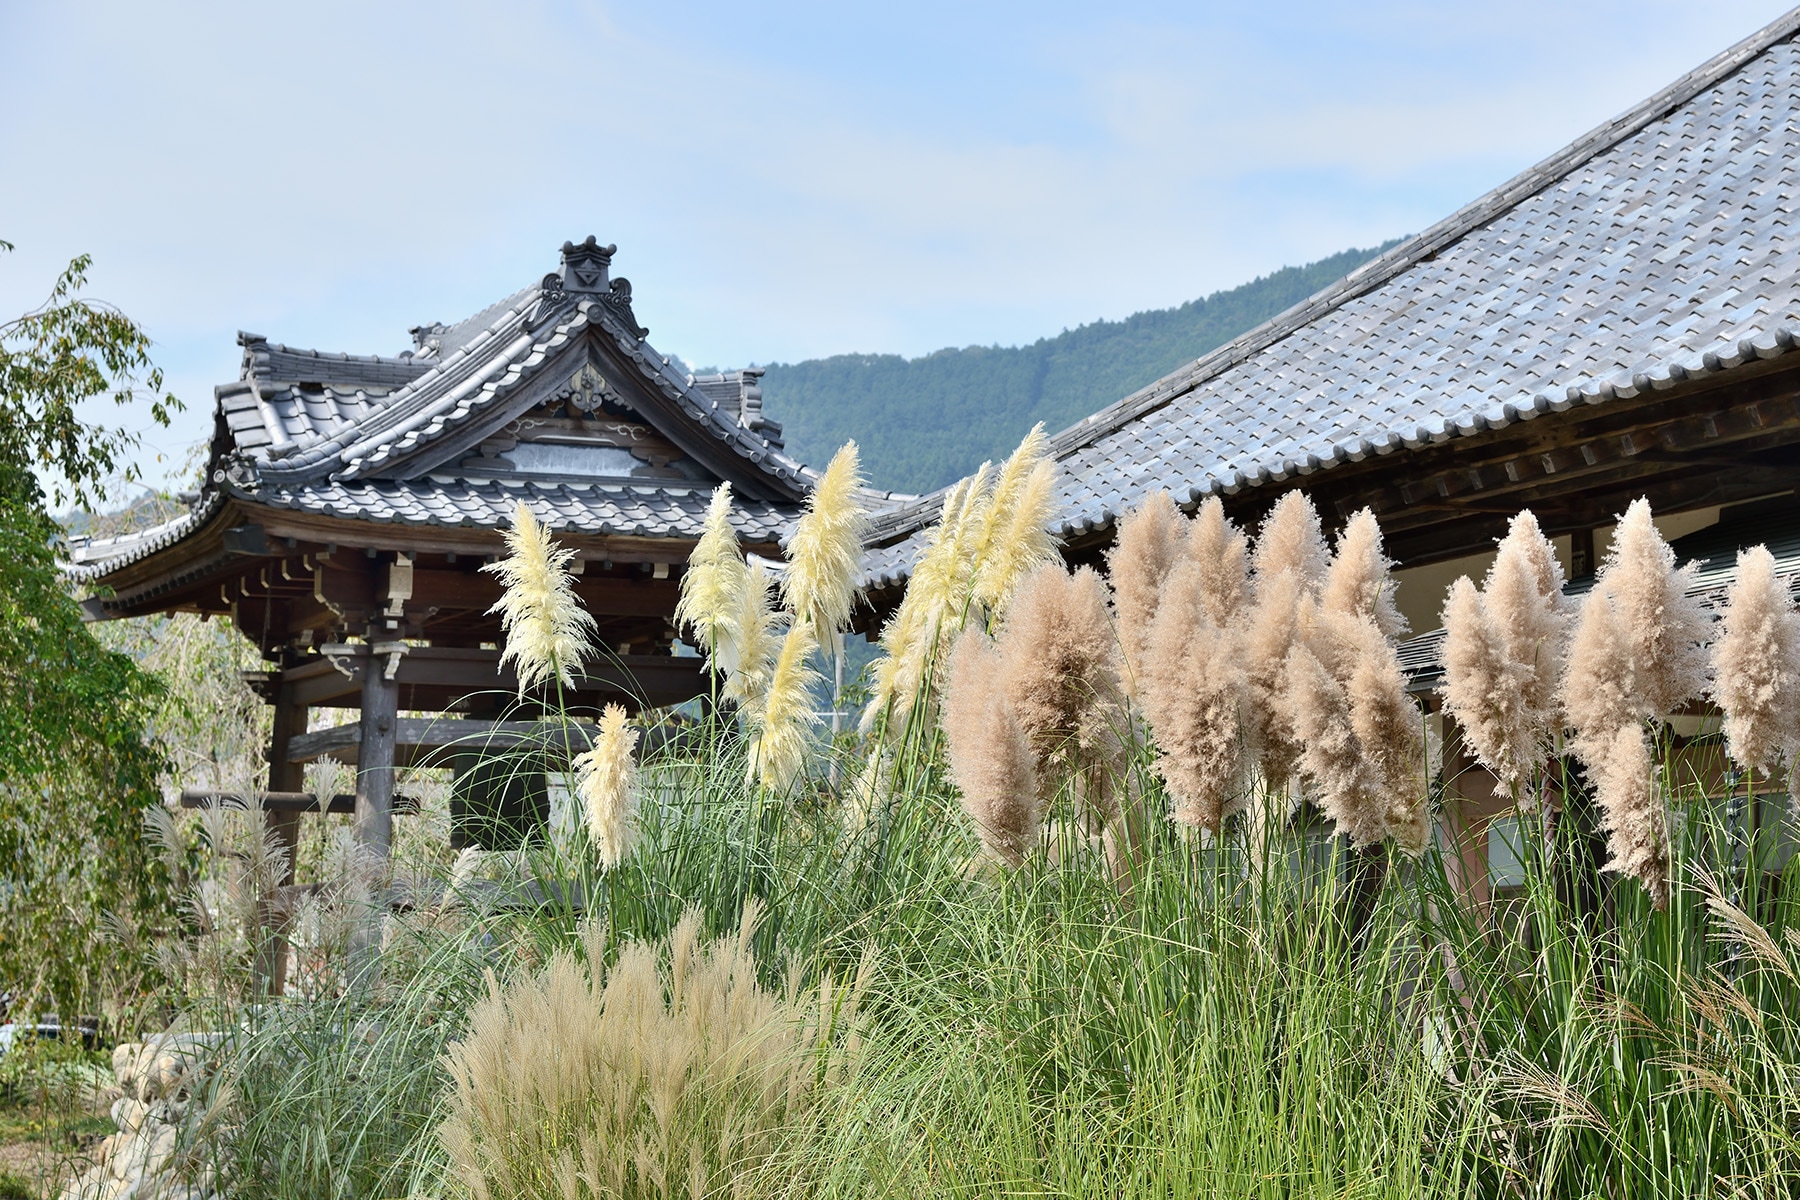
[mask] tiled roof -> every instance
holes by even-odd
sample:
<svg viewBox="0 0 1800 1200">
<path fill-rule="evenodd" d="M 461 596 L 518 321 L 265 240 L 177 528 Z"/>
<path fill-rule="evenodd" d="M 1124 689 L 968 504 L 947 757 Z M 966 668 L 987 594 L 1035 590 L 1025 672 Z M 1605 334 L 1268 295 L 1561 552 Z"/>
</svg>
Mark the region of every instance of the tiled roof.
<svg viewBox="0 0 1800 1200">
<path fill-rule="evenodd" d="M 651 421 L 686 423 L 662 432 L 693 447 L 696 435 L 729 451 L 713 467 L 742 462 L 739 484 L 769 483 L 770 501 L 737 491 L 733 522 L 748 540 L 775 541 L 792 522 L 816 475 L 781 451 L 780 426 L 761 418 L 758 372 L 734 372 L 696 381 L 678 372 L 647 343 L 632 311 L 630 284 L 607 276 L 612 250 L 589 241 L 563 247 L 563 270 L 454 326 L 428 325 L 412 330 L 417 350 L 397 356 L 335 354 L 288 347 L 254 334 L 239 334 L 244 351 L 241 379 L 217 389 L 216 431 L 205 486 L 189 515 L 127 537 L 71 545 L 72 570 L 90 580 L 173 545 L 212 519 L 226 499 L 380 523 L 488 528 L 509 526 L 515 500 L 522 498 L 557 530 L 586 534 L 690 539 L 699 536 L 714 482 L 600 477 L 462 478 L 457 436 L 505 407 L 544 362 L 584 337 L 600 337 L 632 366 L 666 409 Z"/>
<path fill-rule="evenodd" d="M 1599 405 L 1793 350 L 1800 337 L 1800 204 L 1794 167 L 1800 153 L 1800 10 L 1796 10 L 1559 153 L 1264 326 L 1053 437 L 1065 537 L 1105 528 L 1154 490 L 1168 489 L 1183 503 L 1496 428 L 1581 404 Z M 889 545 L 871 557 L 870 582 L 903 578 L 942 497 L 931 497 L 881 523 Z"/>
<path fill-rule="evenodd" d="M 472 480 L 443 477 L 426 477 L 404 481 L 374 480 L 263 488 L 254 497 L 256 504 L 337 516 L 353 512 L 359 519 L 392 524 L 479 528 L 510 526 L 515 504 L 522 499 L 554 532 L 593 535 L 699 538 L 709 505 L 712 489 L 532 480 Z M 732 523 L 744 540 L 775 541 L 797 514 L 796 505 L 740 499 L 733 506 Z"/>
</svg>

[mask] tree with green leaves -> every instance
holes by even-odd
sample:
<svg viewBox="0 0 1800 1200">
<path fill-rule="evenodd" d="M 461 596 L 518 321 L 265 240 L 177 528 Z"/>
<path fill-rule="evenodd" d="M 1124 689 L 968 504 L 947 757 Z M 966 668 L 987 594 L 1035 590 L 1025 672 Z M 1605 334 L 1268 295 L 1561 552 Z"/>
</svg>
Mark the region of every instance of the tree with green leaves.
<svg viewBox="0 0 1800 1200">
<path fill-rule="evenodd" d="M 145 331 L 117 308 L 81 295 L 91 260 L 84 254 L 61 273 L 44 304 L 0 325 L 0 988 L 26 1004 L 55 1004 L 66 1017 L 129 1003 L 140 981 L 131 936 L 155 920 L 166 900 L 165 881 L 142 841 L 143 814 L 157 802 L 161 757 L 148 728 L 162 685 L 128 656 L 105 649 L 86 626 L 57 558 L 62 530 L 47 512 L 44 475 L 56 500 L 92 507 L 112 481 L 137 478 L 137 435 L 89 422 L 82 413 L 87 402 L 108 395 L 120 406 L 148 397 L 151 418 L 165 426 L 180 404 L 164 392 Z"/>
</svg>

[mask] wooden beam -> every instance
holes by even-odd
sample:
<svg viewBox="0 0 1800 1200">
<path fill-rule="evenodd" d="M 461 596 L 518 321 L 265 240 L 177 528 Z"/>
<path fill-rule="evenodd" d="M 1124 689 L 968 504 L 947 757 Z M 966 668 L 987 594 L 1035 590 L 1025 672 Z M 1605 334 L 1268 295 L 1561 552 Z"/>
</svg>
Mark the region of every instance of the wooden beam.
<svg viewBox="0 0 1800 1200">
<path fill-rule="evenodd" d="M 524 720 L 502 721 L 449 718 L 399 718 L 396 723 L 396 761 L 403 766 L 447 766 L 451 752 L 496 753 L 524 746 L 558 752 L 564 748 L 565 729 L 559 724 Z M 327 759 L 344 763 L 355 762 L 361 740 L 360 721 L 308 733 L 292 740 L 287 751 L 296 764 Z M 583 752 L 591 746 L 592 728 L 574 723 L 566 729 L 572 749 Z"/>
<path fill-rule="evenodd" d="M 322 806 L 319 796 L 312 793 L 278 792 L 237 793 L 221 791 L 185 790 L 180 795 L 180 807 L 188 809 L 236 808 L 296 818 L 300 815 L 324 813 L 346 815 L 355 812 L 355 794 L 341 793 L 330 796 Z M 421 807 L 416 797 L 396 794 L 393 798 L 394 815 L 416 815 Z"/>
</svg>

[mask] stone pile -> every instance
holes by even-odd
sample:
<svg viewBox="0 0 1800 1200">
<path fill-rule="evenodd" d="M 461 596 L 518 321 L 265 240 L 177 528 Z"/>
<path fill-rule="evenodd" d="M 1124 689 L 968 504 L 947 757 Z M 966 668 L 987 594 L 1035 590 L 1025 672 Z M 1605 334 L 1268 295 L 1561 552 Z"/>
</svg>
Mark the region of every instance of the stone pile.
<svg viewBox="0 0 1800 1200">
<path fill-rule="evenodd" d="M 100 1144 L 96 1165 L 63 1188 L 58 1200 L 213 1200 L 211 1164 L 181 1161 L 177 1153 L 181 1127 L 201 1082 L 212 1067 L 220 1037 L 216 1034 L 163 1034 L 144 1043 L 120 1044 L 113 1053 L 113 1068 L 119 1095 L 110 1112 L 118 1131 Z"/>
</svg>

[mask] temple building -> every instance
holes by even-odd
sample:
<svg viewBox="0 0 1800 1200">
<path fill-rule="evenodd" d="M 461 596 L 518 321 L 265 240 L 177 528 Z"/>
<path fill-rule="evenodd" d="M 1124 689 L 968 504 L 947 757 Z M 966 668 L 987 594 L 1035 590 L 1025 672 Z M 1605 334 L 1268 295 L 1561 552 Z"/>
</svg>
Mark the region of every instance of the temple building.
<svg viewBox="0 0 1800 1200">
<path fill-rule="evenodd" d="M 1439 613 L 1447 585 L 1462 573 L 1480 578 L 1510 517 L 1529 507 L 1555 540 L 1573 588 L 1583 587 L 1607 549 L 1612 524 L 1632 500 L 1647 496 L 1679 555 L 1702 562 L 1698 585 L 1714 598 L 1733 580 L 1737 548 L 1767 542 L 1788 579 L 1800 571 L 1800 79 L 1800 11 L 1796 9 L 1555 154 L 1287 312 L 1054 436 L 1064 545 L 1071 560 L 1099 564 L 1120 516 L 1162 489 L 1188 510 L 1217 495 L 1231 518 L 1252 531 L 1284 492 L 1305 490 L 1330 528 L 1366 506 L 1378 516 L 1399 569 L 1398 604 L 1420 636 L 1403 650 L 1419 693 L 1435 703 Z M 895 507 L 878 519 L 868 576 L 875 605 L 891 605 L 942 502 L 942 494 Z M 1443 763 L 1440 774 L 1461 792 L 1444 819 L 1479 877 L 1489 825 L 1507 806 L 1469 763 Z"/>
<path fill-rule="evenodd" d="M 390 842 L 395 764 L 448 763 L 446 748 L 503 741 L 521 717 L 516 677 L 501 665 L 500 584 L 480 567 L 496 559 L 521 501 L 574 553 L 578 596 L 597 620 L 602 658 L 588 664 L 567 703 L 577 710 L 617 701 L 633 709 L 674 704 L 705 693 L 700 658 L 676 655 L 672 620 L 682 572 L 718 483 L 733 485 L 733 522 L 744 550 L 774 558 L 816 476 L 784 453 L 780 426 L 762 415 L 758 370 L 691 377 L 654 350 L 634 314 L 630 283 L 609 273 L 615 248 L 587 240 L 563 245 L 559 270 L 460 323 L 413 328 L 411 349 L 388 358 L 297 349 L 243 333 L 240 379 L 216 389 L 215 427 L 202 486 L 179 519 L 125 537 L 72 543 L 73 573 L 95 593 L 86 606 L 99 619 L 185 610 L 230 619 L 270 665 L 253 680 L 277 714 L 265 808 L 282 811 L 330 805 L 301 791 L 303 763 L 328 754 L 357 766 L 354 808 L 359 837 L 377 850 Z M 542 790 L 485 780 L 471 756 L 459 756 L 458 837 L 490 845 L 495 805 L 543 808 Z M 361 710 L 338 726 L 309 729 L 317 709 Z M 449 715 L 403 719 L 405 711 Z"/>
</svg>

